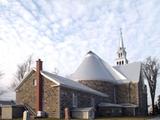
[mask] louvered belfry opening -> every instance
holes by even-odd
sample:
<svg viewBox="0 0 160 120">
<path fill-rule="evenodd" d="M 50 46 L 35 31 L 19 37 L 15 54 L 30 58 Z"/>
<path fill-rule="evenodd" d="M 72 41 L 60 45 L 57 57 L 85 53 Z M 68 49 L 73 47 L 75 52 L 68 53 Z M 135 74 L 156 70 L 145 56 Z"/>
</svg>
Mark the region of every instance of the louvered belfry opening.
<svg viewBox="0 0 160 120">
<path fill-rule="evenodd" d="M 35 93 L 35 102 L 36 112 L 41 111 L 42 111 L 42 77 L 41 73 L 42 69 L 42 62 L 39 58 L 36 62 L 36 81 L 37 83 Z"/>
</svg>

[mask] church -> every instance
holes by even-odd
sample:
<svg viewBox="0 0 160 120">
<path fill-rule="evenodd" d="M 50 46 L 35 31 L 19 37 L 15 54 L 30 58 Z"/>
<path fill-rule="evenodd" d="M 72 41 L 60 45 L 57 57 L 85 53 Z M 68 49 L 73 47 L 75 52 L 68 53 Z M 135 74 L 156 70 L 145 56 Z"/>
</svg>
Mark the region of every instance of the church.
<svg viewBox="0 0 160 120">
<path fill-rule="evenodd" d="M 111 66 L 105 61 L 97 55 L 91 51 L 88 52 L 79 66 L 74 73 L 70 74 L 69 77 L 65 77 L 45 71 L 43 68 L 42 61 L 39 59 L 36 63 L 36 68 L 31 70 L 25 77 L 21 83 L 17 86 L 16 91 L 16 104 L 24 105 L 27 110 L 31 113 L 36 116 L 41 116 L 44 112 L 48 117 L 57 118 L 64 118 L 65 114 L 65 108 L 68 108 L 71 118 L 80 118 L 79 116 L 85 111 L 93 111 L 92 115 L 95 117 L 99 117 L 116 116 L 130 116 L 147 115 L 147 88 L 144 83 L 144 79 L 142 73 L 142 67 L 140 62 L 129 63 L 127 59 L 127 54 L 126 50 L 124 46 L 122 35 L 121 36 L 120 43 L 118 47 L 117 53 L 116 66 Z"/>
</svg>

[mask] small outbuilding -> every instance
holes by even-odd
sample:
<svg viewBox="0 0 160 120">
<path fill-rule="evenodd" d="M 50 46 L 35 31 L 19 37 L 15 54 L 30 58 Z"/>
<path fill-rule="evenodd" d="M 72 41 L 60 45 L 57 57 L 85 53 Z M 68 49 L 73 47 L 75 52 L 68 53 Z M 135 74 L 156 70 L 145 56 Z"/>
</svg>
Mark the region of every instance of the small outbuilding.
<svg viewBox="0 0 160 120">
<path fill-rule="evenodd" d="M 81 119 L 94 119 L 95 117 L 95 109 L 92 107 L 88 107 L 86 108 L 76 108 L 71 111 L 72 118 Z"/>
<path fill-rule="evenodd" d="M 24 106 L 20 105 L 3 105 L 1 109 L 1 119 L 8 119 L 19 118 L 23 116 Z"/>
</svg>

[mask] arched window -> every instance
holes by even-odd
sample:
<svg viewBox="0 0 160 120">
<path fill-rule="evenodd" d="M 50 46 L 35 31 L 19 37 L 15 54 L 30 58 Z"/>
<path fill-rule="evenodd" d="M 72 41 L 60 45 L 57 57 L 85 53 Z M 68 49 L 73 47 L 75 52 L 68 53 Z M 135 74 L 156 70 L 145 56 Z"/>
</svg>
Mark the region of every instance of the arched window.
<svg viewBox="0 0 160 120">
<path fill-rule="evenodd" d="M 122 61 L 122 64 L 124 64 L 124 61 Z"/>
</svg>

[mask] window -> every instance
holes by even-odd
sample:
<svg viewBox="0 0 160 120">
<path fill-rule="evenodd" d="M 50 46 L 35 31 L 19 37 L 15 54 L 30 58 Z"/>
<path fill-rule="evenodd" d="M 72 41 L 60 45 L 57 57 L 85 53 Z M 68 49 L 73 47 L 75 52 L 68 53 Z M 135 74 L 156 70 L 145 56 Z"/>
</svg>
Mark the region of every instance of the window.
<svg viewBox="0 0 160 120">
<path fill-rule="evenodd" d="M 34 78 L 33 80 L 33 86 L 36 86 L 37 84 L 36 80 Z"/>
<path fill-rule="evenodd" d="M 73 107 L 77 107 L 77 94 L 73 93 L 72 96 L 72 105 Z"/>
<path fill-rule="evenodd" d="M 95 107 L 95 100 L 92 96 L 91 101 L 91 106 L 94 107 Z"/>
<path fill-rule="evenodd" d="M 116 98 L 116 88 L 114 86 L 114 103 L 117 103 Z"/>
</svg>

